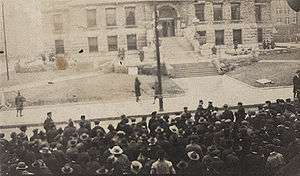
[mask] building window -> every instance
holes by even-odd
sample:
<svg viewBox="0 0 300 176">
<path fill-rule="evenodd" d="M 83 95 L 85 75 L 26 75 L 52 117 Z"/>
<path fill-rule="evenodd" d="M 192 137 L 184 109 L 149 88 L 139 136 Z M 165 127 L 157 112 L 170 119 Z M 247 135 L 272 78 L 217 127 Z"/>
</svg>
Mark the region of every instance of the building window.
<svg viewBox="0 0 300 176">
<path fill-rule="evenodd" d="M 293 20 L 293 24 L 296 24 L 297 22 L 297 17 L 294 17 Z"/>
<path fill-rule="evenodd" d="M 277 22 L 279 23 L 283 21 L 282 20 L 281 18 L 277 18 Z"/>
<path fill-rule="evenodd" d="M 95 27 L 97 26 L 96 13 L 96 9 L 90 9 L 92 10 L 87 10 L 87 27 Z"/>
<path fill-rule="evenodd" d="M 62 31 L 63 29 L 63 19 L 62 14 L 57 14 L 53 16 L 53 20 L 54 28 L 55 31 Z"/>
<path fill-rule="evenodd" d="M 255 12 L 256 22 L 261 22 L 262 20 L 262 9 L 261 5 L 255 5 Z"/>
<path fill-rule="evenodd" d="M 206 4 L 195 4 L 195 14 L 196 18 L 200 21 L 205 21 L 204 11 L 205 5 Z"/>
<path fill-rule="evenodd" d="M 215 44 L 218 45 L 224 45 L 224 30 L 216 30 L 215 33 Z"/>
<path fill-rule="evenodd" d="M 280 14 L 281 13 L 281 9 L 279 8 L 277 8 L 276 11 L 277 14 Z"/>
<path fill-rule="evenodd" d="M 98 52 L 98 38 L 96 37 L 88 37 L 89 52 L 91 53 L 94 52 Z"/>
<path fill-rule="evenodd" d="M 213 4 L 213 9 L 214 21 L 222 21 L 223 19 L 223 4 L 221 3 L 217 3 L 219 4 Z"/>
<path fill-rule="evenodd" d="M 237 42 L 238 44 L 242 44 L 242 30 L 240 29 L 234 29 L 233 32 L 233 43 Z"/>
<path fill-rule="evenodd" d="M 231 19 L 234 20 L 240 20 L 240 3 L 231 3 Z"/>
<path fill-rule="evenodd" d="M 126 17 L 126 25 L 135 25 L 135 7 L 125 7 Z"/>
<path fill-rule="evenodd" d="M 290 20 L 289 17 L 286 17 L 286 24 L 290 24 Z"/>
<path fill-rule="evenodd" d="M 106 14 L 106 22 L 107 26 L 115 26 L 117 25 L 116 20 L 116 8 L 107 8 L 106 10 L 105 8 Z"/>
<path fill-rule="evenodd" d="M 130 50 L 137 50 L 137 38 L 135 34 L 130 34 L 132 35 L 127 35 L 127 49 Z"/>
<path fill-rule="evenodd" d="M 206 31 L 197 31 L 196 34 L 196 38 L 199 42 L 200 45 L 206 44 Z"/>
<path fill-rule="evenodd" d="M 262 43 L 263 41 L 263 29 L 262 28 L 258 28 L 257 31 L 257 39 L 258 43 Z"/>
<path fill-rule="evenodd" d="M 64 54 L 64 41 L 62 40 L 55 40 L 55 48 L 56 54 Z"/>
<path fill-rule="evenodd" d="M 118 49 L 118 36 L 108 36 L 107 41 L 108 39 L 108 51 L 117 51 Z"/>
</svg>

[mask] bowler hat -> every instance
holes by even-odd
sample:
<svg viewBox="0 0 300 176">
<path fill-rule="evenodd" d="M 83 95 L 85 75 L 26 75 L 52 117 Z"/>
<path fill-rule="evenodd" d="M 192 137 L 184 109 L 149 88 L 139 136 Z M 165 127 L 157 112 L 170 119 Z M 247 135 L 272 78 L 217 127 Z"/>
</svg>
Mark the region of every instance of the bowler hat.
<svg viewBox="0 0 300 176">
<path fill-rule="evenodd" d="M 24 163 L 26 162 L 19 162 L 17 165 L 16 170 L 24 170 L 28 168 L 28 166 Z"/>
<path fill-rule="evenodd" d="M 121 147 L 119 146 L 115 146 L 111 149 L 109 149 L 110 153 L 114 155 L 119 155 L 123 153 L 123 151 Z"/>
</svg>

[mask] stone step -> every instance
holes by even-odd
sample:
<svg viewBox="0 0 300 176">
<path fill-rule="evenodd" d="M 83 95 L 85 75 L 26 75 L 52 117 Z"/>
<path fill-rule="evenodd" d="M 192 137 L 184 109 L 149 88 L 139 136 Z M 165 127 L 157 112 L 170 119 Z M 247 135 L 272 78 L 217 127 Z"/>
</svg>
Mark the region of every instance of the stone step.
<svg viewBox="0 0 300 176">
<path fill-rule="evenodd" d="M 194 77 L 198 77 L 209 76 L 218 75 L 217 71 L 214 67 L 210 62 L 204 62 L 200 63 L 191 63 L 177 64 L 173 64 L 172 66 L 174 69 L 174 78 Z"/>
</svg>

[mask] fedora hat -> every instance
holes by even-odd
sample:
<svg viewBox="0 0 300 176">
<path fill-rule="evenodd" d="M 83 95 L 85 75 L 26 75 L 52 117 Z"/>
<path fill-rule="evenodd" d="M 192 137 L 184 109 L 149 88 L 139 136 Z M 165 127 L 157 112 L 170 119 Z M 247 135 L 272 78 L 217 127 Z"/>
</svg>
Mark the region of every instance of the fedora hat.
<svg viewBox="0 0 300 176">
<path fill-rule="evenodd" d="M 123 135 L 127 134 L 123 131 L 117 131 L 117 133 L 115 134 L 119 135 Z"/>
<path fill-rule="evenodd" d="M 77 140 L 73 139 L 69 140 L 71 141 L 68 141 L 69 146 L 74 147 L 77 145 Z"/>
<path fill-rule="evenodd" d="M 103 166 L 101 167 L 95 171 L 97 175 L 101 175 L 106 174 L 108 173 L 108 169 L 107 169 Z"/>
<path fill-rule="evenodd" d="M 164 129 L 159 126 L 155 129 L 155 132 L 160 133 L 164 131 Z"/>
<path fill-rule="evenodd" d="M 29 167 L 24 163 L 26 162 L 19 162 L 17 165 L 16 170 L 25 170 Z"/>
<path fill-rule="evenodd" d="M 140 172 L 143 166 L 142 165 L 139 161 L 132 161 L 130 168 L 131 171 L 136 174 Z"/>
<path fill-rule="evenodd" d="M 181 160 L 176 166 L 178 167 L 176 168 L 182 169 L 186 169 L 188 167 L 188 163 L 185 161 Z"/>
<path fill-rule="evenodd" d="M 74 169 L 68 164 L 67 164 L 63 167 L 62 167 L 61 171 L 65 174 L 69 174 L 73 173 Z"/>
<path fill-rule="evenodd" d="M 200 159 L 200 157 L 198 153 L 194 151 L 190 151 L 192 152 L 188 152 L 187 154 L 190 160 L 192 160 L 196 161 Z"/>
<path fill-rule="evenodd" d="M 42 154 L 51 154 L 51 152 L 49 148 L 47 147 L 43 147 L 38 151 Z"/>
<path fill-rule="evenodd" d="M 111 149 L 109 149 L 110 153 L 114 155 L 119 155 L 123 153 L 123 151 L 121 147 L 119 146 L 115 146 Z"/>
<path fill-rule="evenodd" d="M 149 145 L 155 145 L 157 142 L 157 138 L 153 137 L 152 137 L 148 139 Z"/>
<path fill-rule="evenodd" d="M 80 135 L 80 140 L 84 141 L 88 140 L 89 136 L 88 134 L 84 133 Z"/>
<path fill-rule="evenodd" d="M 174 133 L 178 134 L 178 128 L 174 125 L 173 125 L 169 127 L 170 131 Z"/>
</svg>

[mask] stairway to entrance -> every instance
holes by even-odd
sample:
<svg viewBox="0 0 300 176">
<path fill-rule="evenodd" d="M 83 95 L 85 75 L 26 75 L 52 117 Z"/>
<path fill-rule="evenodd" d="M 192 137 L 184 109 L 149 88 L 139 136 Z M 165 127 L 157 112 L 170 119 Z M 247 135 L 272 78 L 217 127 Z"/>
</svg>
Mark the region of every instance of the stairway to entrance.
<svg viewBox="0 0 300 176">
<path fill-rule="evenodd" d="M 197 77 L 210 76 L 214 76 L 219 74 L 216 69 L 213 65 L 209 60 L 205 59 L 197 52 L 195 52 L 193 47 L 185 37 L 169 37 L 167 38 L 160 38 L 161 43 L 160 50 L 162 60 L 171 65 L 174 69 L 174 78 Z"/>
<path fill-rule="evenodd" d="M 174 69 L 174 78 L 180 78 L 195 77 L 214 76 L 218 75 L 218 73 L 215 67 L 209 62 L 200 62 L 196 63 L 187 63 L 175 64 L 171 64 L 171 65 Z"/>
</svg>

